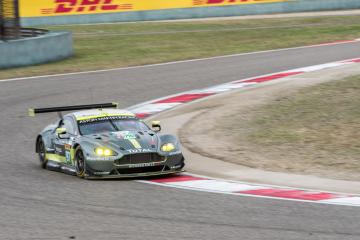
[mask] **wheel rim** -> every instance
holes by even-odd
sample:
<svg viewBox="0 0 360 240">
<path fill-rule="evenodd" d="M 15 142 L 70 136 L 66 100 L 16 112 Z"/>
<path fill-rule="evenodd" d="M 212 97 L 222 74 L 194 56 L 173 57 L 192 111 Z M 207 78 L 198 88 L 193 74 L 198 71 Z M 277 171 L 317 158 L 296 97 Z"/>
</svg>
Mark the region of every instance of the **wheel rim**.
<svg viewBox="0 0 360 240">
<path fill-rule="evenodd" d="M 76 154 L 76 170 L 78 175 L 83 175 L 85 171 L 84 172 L 85 166 L 85 161 L 84 156 L 82 152 L 83 151 L 78 151 Z"/>
<path fill-rule="evenodd" d="M 40 161 L 43 162 L 45 161 L 46 154 L 45 149 L 44 143 L 41 141 L 39 143 L 39 153 Z"/>
</svg>

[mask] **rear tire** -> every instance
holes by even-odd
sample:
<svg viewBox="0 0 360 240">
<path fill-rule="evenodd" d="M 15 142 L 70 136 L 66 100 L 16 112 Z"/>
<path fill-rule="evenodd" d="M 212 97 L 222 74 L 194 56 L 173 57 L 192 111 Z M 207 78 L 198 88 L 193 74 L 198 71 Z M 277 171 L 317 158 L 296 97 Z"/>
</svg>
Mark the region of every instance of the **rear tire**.
<svg viewBox="0 0 360 240">
<path fill-rule="evenodd" d="M 75 151 L 75 165 L 76 175 L 81 178 L 84 178 L 86 174 L 86 160 L 82 150 L 80 146 L 78 146 Z"/>
<path fill-rule="evenodd" d="M 46 150 L 45 145 L 41 137 L 38 141 L 37 146 L 39 158 L 41 166 L 41 167 L 45 169 L 47 167 Z"/>
</svg>

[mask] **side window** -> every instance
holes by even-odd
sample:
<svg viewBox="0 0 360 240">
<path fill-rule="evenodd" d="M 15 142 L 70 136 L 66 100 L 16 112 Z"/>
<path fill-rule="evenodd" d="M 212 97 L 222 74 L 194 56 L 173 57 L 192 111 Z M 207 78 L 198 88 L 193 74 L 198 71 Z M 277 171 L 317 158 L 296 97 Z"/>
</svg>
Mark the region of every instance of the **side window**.
<svg viewBox="0 0 360 240">
<path fill-rule="evenodd" d="M 68 133 L 74 135 L 75 135 L 75 130 L 72 119 L 70 118 L 65 118 L 63 121 L 62 126 L 66 128 Z"/>
</svg>

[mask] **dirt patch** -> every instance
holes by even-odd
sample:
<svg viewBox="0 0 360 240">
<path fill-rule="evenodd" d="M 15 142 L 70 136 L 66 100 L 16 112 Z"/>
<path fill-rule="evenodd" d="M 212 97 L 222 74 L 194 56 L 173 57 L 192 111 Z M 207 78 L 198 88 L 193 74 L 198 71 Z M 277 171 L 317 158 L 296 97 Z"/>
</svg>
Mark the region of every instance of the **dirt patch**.
<svg viewBox="0 0 360 240">
<path fill-rule="evenodd" d="M 328 178 L 360 181 L 360 146 L 358 142 L 360 135 L 360 107 L 360 77 L 343 80 L 346 76 L 360 74 L 360 69 L 358 65 L 351 67 L 344 67 L 343 71 L 337 69 L 333 71 L 326 70 L 287 80 L 244 91 L 239 91 L 192 106 L 193 110 L 204 109 L 201 113 L 194 117 L 178 132 L 184 145 L 189 149 L 202 155 L 245 166 L 266 170 L 319 176 Z M 323 83 L 332 80 L 340 80 L 327 83 Z"/>
</svg>

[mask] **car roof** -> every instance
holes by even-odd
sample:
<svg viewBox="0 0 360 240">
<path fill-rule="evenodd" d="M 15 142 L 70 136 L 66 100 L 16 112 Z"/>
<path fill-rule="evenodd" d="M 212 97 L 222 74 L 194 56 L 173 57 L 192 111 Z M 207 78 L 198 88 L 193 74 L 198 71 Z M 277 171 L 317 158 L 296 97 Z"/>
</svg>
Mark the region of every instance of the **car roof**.
<svg viewBox="0 0 360 240">
<path fill-rule="evenodd" d="M 95 118 L 106 117 L 118 116 L 131 117 L 136 117 L 136 115 L 129 111 L 121 109 L 90 109 L 92 110 L 87 110 L 70 113 L 76 118 L 74 119 L 78 120 L 78 121 L 91 119 Z"/>
</svg>

